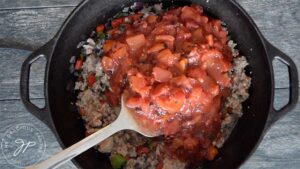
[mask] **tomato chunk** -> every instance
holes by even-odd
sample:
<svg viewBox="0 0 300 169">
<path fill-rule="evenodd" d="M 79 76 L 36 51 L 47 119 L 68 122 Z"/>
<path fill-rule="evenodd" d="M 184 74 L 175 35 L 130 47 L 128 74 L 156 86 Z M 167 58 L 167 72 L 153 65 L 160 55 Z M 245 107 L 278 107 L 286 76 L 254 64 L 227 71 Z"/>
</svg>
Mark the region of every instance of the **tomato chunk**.
<svg viewBox="0 0 300 169">
<path fill-rule="evenodd" d="M 76 63 L 75 64 L 75 68 L 74 66 L 75 70 L 77 70 L 81 69 L 81 67 L 83 63 L 82 59 L 77 59 Z"/>
<path fill-rule="evenodd" d="M 170 49 L 166 49 L 162 50 L 162 51 L 158 53 L 157 57 L 158 61 L 159 61 L 165 65 L 169 66 L 173 66 L 179 59 L 181 57 L 176 56 L 178 55 L 173 55 L 173 54 Z"/>
<path fill-rule="evenodd" d="M 153 90 L 152 88 L 151 95 L 153 98 L 154 98 L 159 96 L 168 94 L 170 90 L 170 89 L 169 85 L 168 85 L 164 83 L 160 84 L 158 84 Z"/>
<path fill-rule="evenodd" d="M 113 47 L 113 46 L 116 42 L 113 40 L 106 40 L 104 44 L 103 45 L 103 50 L 105 53 L 110 51 Z"/>
<path fill-rule="evenodd" d="M 169 82 L 167 81 L 171 80 L 172 76 L 172 73 L 169 71 L 158 67 L 154 67 L 153 70 L 152 74 L 154 78 L 157 82 Z"/>
<path fill-rule="evenodd" d="M 156 42 L 157 41 L 160 41 L 165 42 L 168 47 L 168 48 L 172 50 L 174 47 L 174 42 L 175 38 L 173 36 L 169 35 L 159 35 L 155 37 Z"/>
<path fill-rule="evenodd" d="M 109 72 L 108 71 L 114 72 L 115 69 L 117 65 L 115 61 L 113 61 L 113 59 L 109 57 L 105 56 L 104 56 L 101 61 L 102 66 L 105 72 Z"/>
<path fill-rule="evenodd" d="M 89 87 L 92 87 L 93 85 L 96 81 L 95 74 L 89 74 L 87 78 L 87 83 Z"/>
<path fill-rule="evenodd" d="M 113 28 L 115 28 L 120 25 L 120 24 L 124 22 L 124 18 L 122 17 L 120 18 L 118 18 L 111 21 L 111 24 Z"/>
<path fill-rule="evenodd" d="M 141 47 L 145 45 L 146 41 L 144 34 L 140 34 L 136 35 L 126 38 L 126 41 L 130 48 L 130 49 L 135 50 L 140 49 Z"/>
<path fill-rule="evenodd" d="M 169 97 L 165 96 L 161 96 L 156 98 L 156 100 L 155 100 L 158 106 L 167 111 L 170 113 L 172 113 L 179 112 L 185 101 L 185 95 L 183 91 L 179 88 L 175 88 L 170 91 L 170 95 Z"/>
<path fill-rule="evenodd" d="M 104 29 L 104 25 L 102 24 L 98 25 L 96 28 L 96 32 L 103 32 Z"/>
<path fill-rule="evenodd" d="M 151 86 L 147 86 L 147 82 L 143 75 L 139 74 L 136 76 L 130 76 L 129 79 L 129 83 L 132 90 L 138 93 L 143 97 L 145 97 L 149 95 L 150 87 Z"/>
<path fill-rule="evenodd" d="M 164 49 L 165 47 L 166 46 L 162 43 L 157 43 L 155 44 L 147 50 L 147 53 L 155 53 L 160 51 Z"/>
</svg>

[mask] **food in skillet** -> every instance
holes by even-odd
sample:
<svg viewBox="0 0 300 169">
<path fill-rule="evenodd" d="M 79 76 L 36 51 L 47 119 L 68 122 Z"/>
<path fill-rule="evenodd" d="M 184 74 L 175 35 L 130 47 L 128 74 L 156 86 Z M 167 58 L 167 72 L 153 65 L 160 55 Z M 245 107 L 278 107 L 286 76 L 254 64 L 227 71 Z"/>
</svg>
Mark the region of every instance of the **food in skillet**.
<svg viewBox="0 0 300 169">
<path fill-rule="evenodd" d="M 239 117 L 242 115 L 242 102 L 247 99 L 250 79 L 245 73 L 244 68 L 248 65 L 245 57 L 239 55 L 234 43 L 228 39 L 228 34 L 221 21 L 207 16 L 203 11 L 202 7 L 195 5 L 166 9 L 162 9 L 160 4 L 152 6 L 143 6 L 139 10 L 137 5 L 125 8 L 108 23 L 98 25 L 95 31 L 87 41 L 80 43 L 81 52 L 80 57 L 71 57 L 71 70 L 77 77 L 75 89 L 79 91 L 77 103 L 81 115 L 85 122 L 86 134 L 88 135 L 111 123 L 118 115 L 118 109 L 122 92 L 127 94 L 126 106 L 132 109 L 132 116 L 139 121 L 142 127 L 162 132 L 165 136 L 154 138 L 146 138 L 132 131 L 122 131 L 100 143 L 96 148 L 101 152 L 110 154 L 111 163 L 113 168 L 154 168 L 158 169 L 189 168 L 207 160 L 213 160 Z"/>
</svg>

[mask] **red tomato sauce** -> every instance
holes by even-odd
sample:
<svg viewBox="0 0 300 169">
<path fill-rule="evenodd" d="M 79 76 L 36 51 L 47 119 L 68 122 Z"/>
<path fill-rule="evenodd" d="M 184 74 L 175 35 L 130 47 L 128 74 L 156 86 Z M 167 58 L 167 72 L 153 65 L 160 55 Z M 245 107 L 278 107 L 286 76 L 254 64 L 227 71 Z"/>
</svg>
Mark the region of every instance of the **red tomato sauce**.
<svg viewBox="0 0 300 169">
<path fill-rule="evenodd" d="M 107 91 L 106 95 L 113 107 L 119 103 L 122 92 L 127 92 L 126 106 L 134 110 L 132 114 L 145 127 L 162 132 L 166 138 L 166 144 L 170 152 L 184 160 L 213 160 L 218 151 L 213 145 L 213 141 L 220 136 L 221 119 L 220 110 L 231 80 L 228 73 L 231 68 L 232 54 L 230 49 L 227 45 L 227 32 L 222 29 L 220 20 L 215 19 L 205 16 L 201 7 L 193 5 L 171 9 L 158 16 L 152 15 L 142 18 L 140 13 L 135 14 L 112 21 L 113 29 L 109 31 L 111 38 L 104 43 L 104 56 L 101 61 L 105 72 L 110 76 L 111 91 Z"/>
</svg>

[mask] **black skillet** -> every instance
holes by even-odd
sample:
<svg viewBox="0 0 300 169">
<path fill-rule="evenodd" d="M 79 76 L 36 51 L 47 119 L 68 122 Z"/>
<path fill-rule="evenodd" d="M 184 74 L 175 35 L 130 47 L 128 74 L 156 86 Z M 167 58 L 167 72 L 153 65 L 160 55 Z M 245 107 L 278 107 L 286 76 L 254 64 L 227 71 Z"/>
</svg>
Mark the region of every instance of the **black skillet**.
<svg viewBox="0 0 300 169">
<path fill-rule="evenodd" d="M 217 158 L 213 161 L 205 164 L 205 168 L 237 168 L 253 153 L 264 134 L 273 123 L 283 116 L 293 108 L 297 102 L 298 98 L 298 78 L 297 69 L 294 63 L 289 57 L 265 40 L 252 20 L 246 12 L 233 0 L 212 0 L 170 1 L 164 0 L 164 6 L 179 5 L 184 5 L 192 2 L 203 6 L 206 12 L 224 21 L 227 25 L 232 38 L 238 44 L 238 48 L 242 54 L 246 56 L 250 65 L 248 70 L 251 70 L 252 84 L 250 91 L 250 97 L 244 104 L 244 114 L 229 137 Z M 29 111 L 48 126 L 56 135 L 62 147 L 67 147 L 84 138 L 84 126 L 78 114 L 75 106 L 70 103 L 76 100 L 74 94 L 71 88 L 75 78 L 69 73 L 69 61 L 71 56 L 80 54 L 76 47 L 79 42 L 85 40 L 99 23 L 105 23 L 108 19 L 118 12 L 125 6 L 129 6 L 134 2 L 129 0 L 85 0 L 77 6 L 64 23 L 55 37 L 42 47 L 31 54 L 25 61 L 22 66 L 21 81 L 21 97 L 24 104 Z M 41 57 L 45 57 L 47 61 L 44 85 L 45 97 L 45 108 L 39 108 L 29 101 L 29 82 L 30 66 L 34 61 Z M 279 110 L 273 109 L 274 91 L 274 78 L 272 62 L 275 58 L 280 60 L 288 67 L 290 83 L 290 95 L 288 104 Z M 103 168 L 111 168 L 108 159 L 105 155 L 98 153 L 95 150 L 91 149 L 76 158 L 74 162 L 77 166 L 88 169 Z"/>
</svg>

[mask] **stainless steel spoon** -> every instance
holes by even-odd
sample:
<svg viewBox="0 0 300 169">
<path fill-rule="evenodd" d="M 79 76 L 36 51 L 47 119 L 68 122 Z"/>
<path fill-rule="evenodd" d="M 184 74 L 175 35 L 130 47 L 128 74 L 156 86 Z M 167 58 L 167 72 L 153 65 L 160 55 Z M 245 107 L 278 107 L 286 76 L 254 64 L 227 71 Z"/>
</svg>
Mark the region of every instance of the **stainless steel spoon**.
<svg viewBox="0 0 300 169">
<path fill-rule="evenodd" d="M 136 131 L 143 135 L 147 137 L 153 137 L 158 136 L 161 134 L 159 132 L 153 131 L 148 130 L 145 128 L 140 127 L 137 121 L 135 121 L 129 111 L 126 107 L 124 103 L 124 98 L 122 95 L 121 104 L 121 110 L 119 115 L 117 119 L 112 123 L 89 136 L 73 145 L 44 161 L 38 164 L 27 167 L 26 169 L 44 169 L 57 167 L 62 164 L 73 158 L 92 147 L 104 140 L 115 133 L 119 131 L 127 129 Z"/>
</svg>

